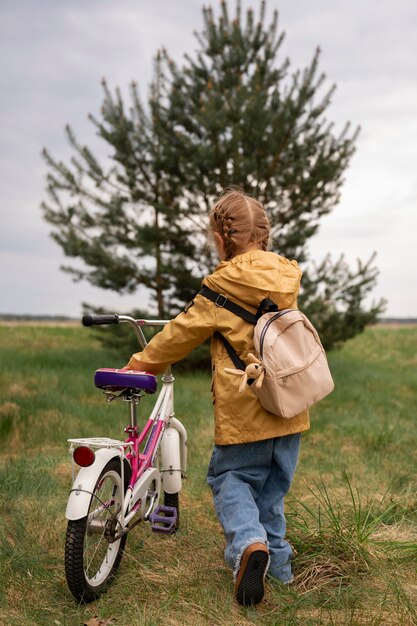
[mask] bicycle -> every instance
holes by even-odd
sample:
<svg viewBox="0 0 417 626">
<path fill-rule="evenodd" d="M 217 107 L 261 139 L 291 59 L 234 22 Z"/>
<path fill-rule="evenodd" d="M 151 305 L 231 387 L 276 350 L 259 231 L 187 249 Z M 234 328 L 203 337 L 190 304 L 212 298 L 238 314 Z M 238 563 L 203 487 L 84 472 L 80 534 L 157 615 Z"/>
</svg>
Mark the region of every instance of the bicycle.
<svg viewBox="0 0 417 626">
<path fill-rule="evenodd" d="M 159 533 L 174 533 L 179 526 L 179 496 L 186 473 L 187 457 L 187 435 L 184 426 L 174 415 L 173 398 L 174 378 L 169 367 L 162 376 L 162 385 L 152 410 L 143 428 L 138 428 L 137 407 L 145 395 L 155 394 L 157 390 L 157 378 L 151 373 L 120 369 L 97 369 L 94 379 L 95 386 L 104 391 L 107 403 L 117 399 L 127 402 L 129 410 L 129 424 L 124 430 L 128 435 L 125 441 L 103 437 L 68 439 L 72 460 L 73 482 L 66 508 L 67 527 L 65 547 L 65 570 L 68 587 L 78 601 L 87 603 L 97 599 L 106 591 L 120 564 L 128 534 L 135 526 L 144 521 L 150 522 L 152 530 Z M 122 315 L 85 315 L 82 320 L 84 326 L 125 323 L 131 325 L 141 346 L 148 344 L 142 328 L 160 326 L 166 324 L 166 320 L 138 320 Z M 75 464 L 81 468 L 75 478 Z M 164 504 L 158 504 L 163 490 Z"/>
</svg>

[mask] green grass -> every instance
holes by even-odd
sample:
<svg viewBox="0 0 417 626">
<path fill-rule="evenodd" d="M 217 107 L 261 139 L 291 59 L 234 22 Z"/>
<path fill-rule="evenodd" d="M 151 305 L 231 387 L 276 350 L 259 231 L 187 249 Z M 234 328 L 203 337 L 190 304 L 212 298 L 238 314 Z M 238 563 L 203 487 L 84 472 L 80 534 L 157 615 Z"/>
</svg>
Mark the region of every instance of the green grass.
<svg viewBox="0 0 417 626">
<path fill-rule="evenodd" d="M 288 589 L 269 581 L 264 602 L 256 609 L 241 609 L 234 603 L 231 575 L 223 561 L 223 535 L 215 517 L 205 475 L 211 452 L 213 430 L 209 380 L 203 375 L 178 375 L 176 387 L 176 412 L 187 428 L 189 439 L 189 473 L 181 499 L 181 530 L 173 537 L 154 536 L 145 525 L 132 530 L 120 571 L 108 593 L 95 603 L 78 607 L 66 587 L 63 564 L 63 551 L 66 523 L 64 512 L 71 481 L 71 465 L 65 439 L 76 436 L 122 436 L 126 407 L 117 403 L 105 404 L 102 394 L 93 387 L 92 376 L 97 367 L 123 365 L 97 343 L 90 332 L 80 327 L 0 326 L 0 622 L 11 626 L 105 624 L 153 626 L 211 626 L 351 624 L 417 624 L 417 458 L 416 454 L 417 328 L 372 328 L 329 356 L 336 384 L 335 392 L 312 411 L 312 429 L 303 436 L 299 466 L 287 504 L 288 536 L 297 552 L 294 562 L 295 584 Z M 151 405 L 151 399 L 145 399 L 142 410 Z"/>
</svg>

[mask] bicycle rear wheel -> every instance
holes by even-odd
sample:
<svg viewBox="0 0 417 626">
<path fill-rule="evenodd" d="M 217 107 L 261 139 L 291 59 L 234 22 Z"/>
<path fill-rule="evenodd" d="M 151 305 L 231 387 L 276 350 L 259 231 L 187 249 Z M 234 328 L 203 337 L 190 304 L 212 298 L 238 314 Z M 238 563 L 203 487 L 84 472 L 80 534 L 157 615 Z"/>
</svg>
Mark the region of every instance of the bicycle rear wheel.
<svg viewBox="0 0 417 626">
<path fill-rule="evenodd" d="M 130 466 L 125 465 L 124 478 L 124 485 L 122 485 L 120 459 L 112 459 L 102 470 L 95 486 L 87 515 L 79 520 L 69 520 L 67 528 L 65 551 L 65 568 L 67 583 L 72 594 L 78 601 L 87 603 L 96 599 L 106 591 L 119 566 L 122 557 L 127 535 L 115 540 L 116 531 L 120 531 L 120 526 L 117 520 L 117 516 L 122 507 L 124 496 L 130 478 Z"/>
</svg>

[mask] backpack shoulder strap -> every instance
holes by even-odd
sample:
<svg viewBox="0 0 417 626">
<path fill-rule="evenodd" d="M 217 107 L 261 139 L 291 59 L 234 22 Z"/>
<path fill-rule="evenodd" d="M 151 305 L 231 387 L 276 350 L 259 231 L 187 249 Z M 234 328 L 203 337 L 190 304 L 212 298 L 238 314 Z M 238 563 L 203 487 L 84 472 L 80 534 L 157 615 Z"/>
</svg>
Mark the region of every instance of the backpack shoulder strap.
<svg viewBox="0 0 417 626">
<path fill-rule="evenodd" d="M 215 305 L 221 308 L 225 308 L 239 317 L 252 324 L 255 325 L 257 321 L 258 317 L 245 309 L 239 305 L 235 303 L 226 296 L 215 291 L 204 285 L 199 293 L 208 299 L 215 303 Z"/>
<path fill-rule="evenodd" d="M 246 368 L 246 364 L 239 356 L 236 351 L 235 351 L 227 340 L 220 332 L 215 333 L 221 340 L 228 354 L 228 355 L 236 369 L 240 369 L 243 373 Z M 247 380 L 247 384 L 250 386 L 256 381 L 252 378 Z"/>
<path fill-rule="evenodd" d="M 258 320 L 263 314 L 264 314 L 268 312 L 278 312 L 279 310 L 278 305 L 268 298 L 264 298 L 259 305 L 256 316 Z"/>
<path fill-rule="evenodd" d="M 199 293 L 211 301 L 217 306 L 228 310 L 251 324 L 256 325 L 257 321 L 264 313 L 279 310 L 277 305 L 268 298 L 262 300 L 255 315 L 229 299 L 224 295 L 217 292 L 204 285 Z M 246 365 L 225 337 L 220 332 L 214 333 L 220 338 L 228 354 L 236 369 L 245 370 Z M 255 381 L 251 379 L 247 381 L 250 386 Z"/>
<path fill-rule="evenodd" d="M 220 338 L 227 352 L 229 357 L 233 363 L 234 367 L 244 371 L 246 367 L 246 363 L 241 359 L 237 353 L 232 347 L 230 343 L 227 340 L 220 332 L 216 332 L 215 335 Z"/>
<path fill-rule="evenodd" d="M 268 298 L 263 299 L 259 305 L 257 312 L 255 315 L 245 309 L 231 300 L 226 296 L 215 291 L 204 285 L 199 293 L 216 304 L 216 306 L 226 309 L 250 323 L 255 325 L 260 317 L 267 312 L 278 312 L 279 310 L 278 305 Z"/>
</svg>

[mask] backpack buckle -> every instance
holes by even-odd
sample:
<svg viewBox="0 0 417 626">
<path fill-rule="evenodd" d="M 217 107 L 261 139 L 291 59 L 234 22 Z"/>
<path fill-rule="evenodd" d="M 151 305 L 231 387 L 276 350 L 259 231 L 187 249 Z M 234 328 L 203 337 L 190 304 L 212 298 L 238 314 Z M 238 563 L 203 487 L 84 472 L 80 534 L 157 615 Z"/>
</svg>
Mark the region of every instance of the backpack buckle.
<svg viewBox="0 0 417 626">
<path fill-rule="evenodd" d="M 214 304 L 220 308 L 223 308 L 225 305 L 228 299 L 227 297 L 222 294 L 219 294 L 216 299 Z M 223 300 L 220 300 L 221 299 Z"/>
</svg>

